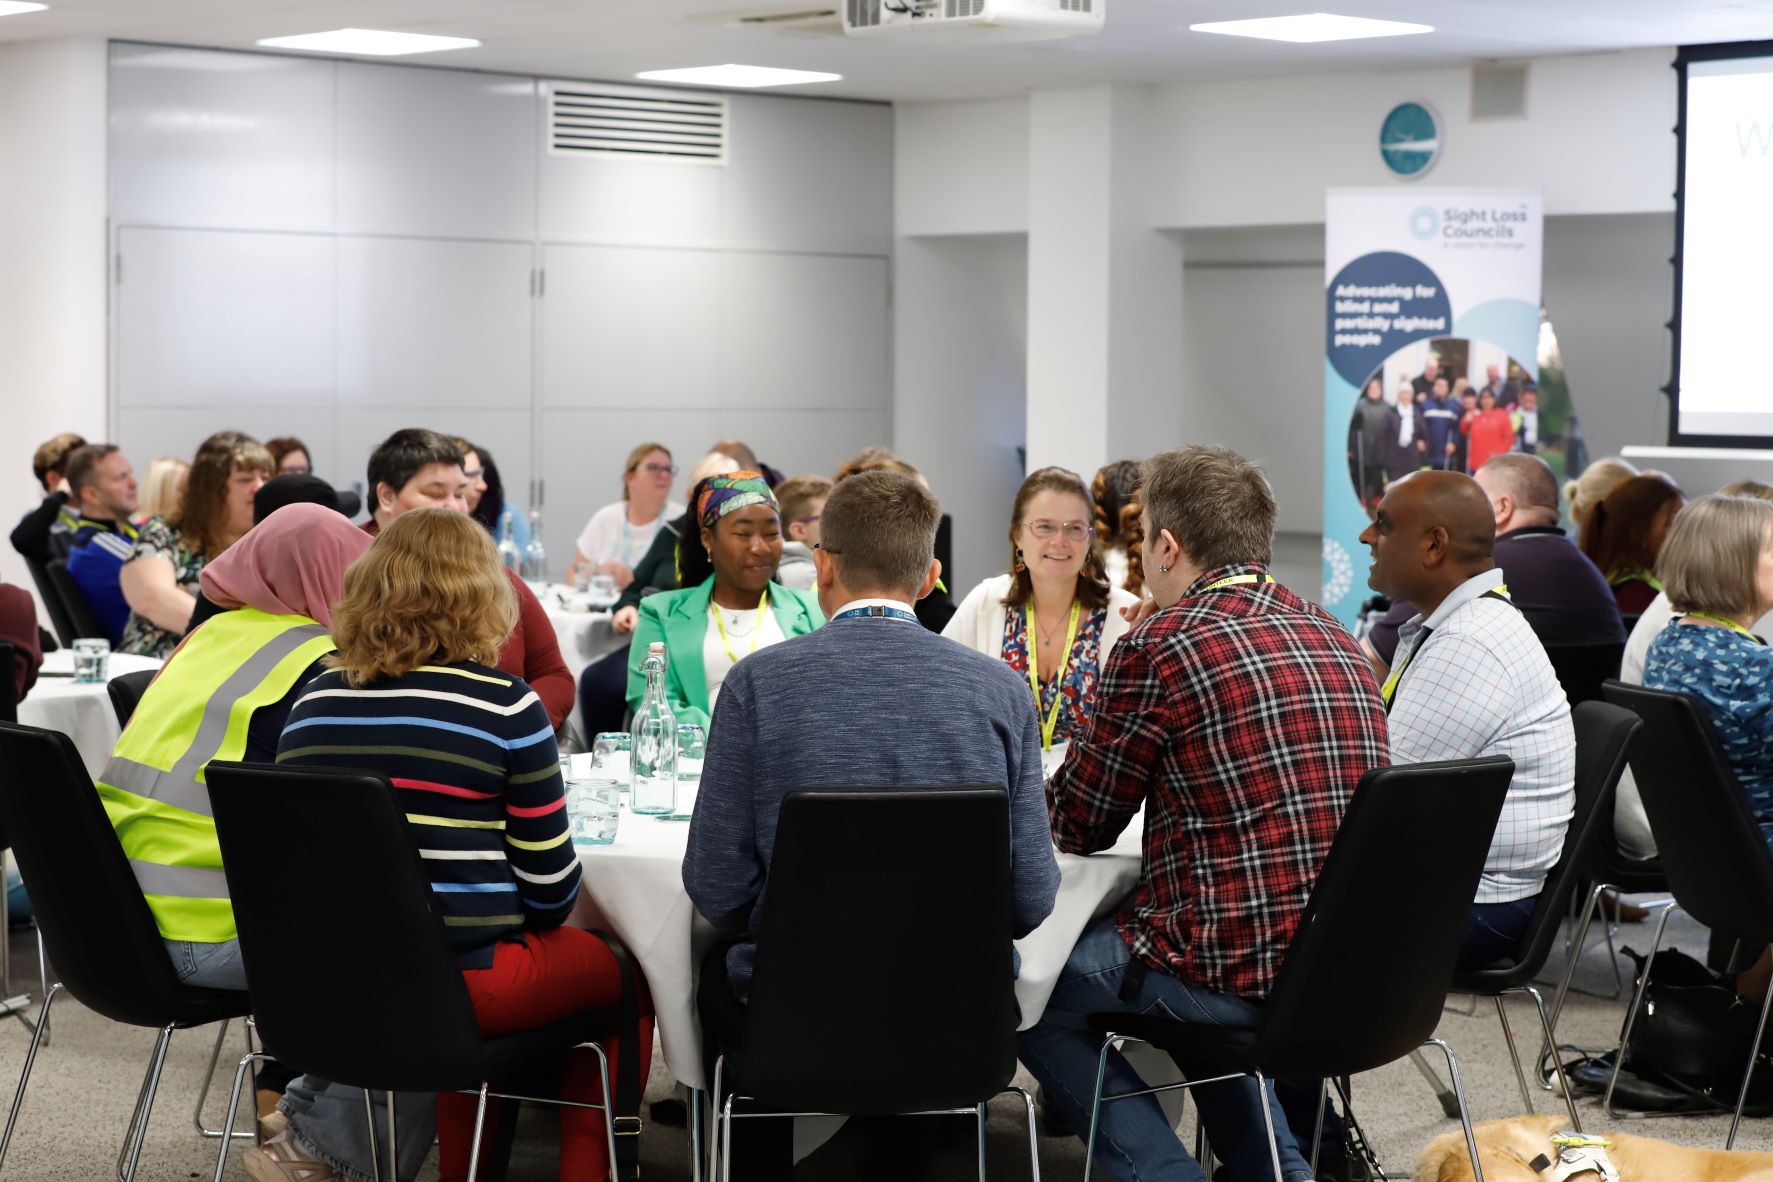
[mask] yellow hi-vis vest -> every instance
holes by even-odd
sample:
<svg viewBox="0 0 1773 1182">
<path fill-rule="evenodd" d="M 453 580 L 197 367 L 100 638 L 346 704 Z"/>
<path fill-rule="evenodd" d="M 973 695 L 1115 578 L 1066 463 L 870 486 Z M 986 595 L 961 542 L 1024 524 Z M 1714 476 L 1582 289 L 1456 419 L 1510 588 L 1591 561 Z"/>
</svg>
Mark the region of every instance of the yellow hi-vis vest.
<svg viewBox="0 0 1773 1182">
<path fill-rule="evenodd" d="M 99 779 L 97 791 L 164 938 L 213 944 L 233 939 L 236 933 L 204 772 L 210 760 L 239 760 L 245 752 L 250 721 L 256 710 L 280 701 L 314 662 L 335 648 L 324 626 L 305 616 L 271 614 L 247 608 L 215 615 L 187 639 L 147 689 Z"/>
</svg>

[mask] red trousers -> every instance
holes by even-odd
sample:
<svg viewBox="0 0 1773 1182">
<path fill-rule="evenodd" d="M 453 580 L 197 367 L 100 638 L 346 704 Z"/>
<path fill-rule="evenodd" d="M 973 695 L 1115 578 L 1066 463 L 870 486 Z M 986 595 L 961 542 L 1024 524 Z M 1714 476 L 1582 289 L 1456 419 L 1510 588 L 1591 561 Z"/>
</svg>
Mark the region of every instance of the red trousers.
<svg viewBox="0 0 1773 1182">
<path fill-rule="evenodd" d="M 482 1034 L 493 1036 L 510 1034 L 558 1021 L 587 1010 L 614 1007 L 620 998 L 620 976 L 614 955 L 599 937 L 584 930 L 564 927 L 524 934 L 522 941 L 500 941 L 490 968 L 463 971 Z M 561 1113 L 561 1178 L 597 1182 L 608 1177 L 608 1151 L 602 1111 L 563 1107 Z M 461 1182 L 467 1178 L 476 1097 L 453 1092 L 436 1097 L 441 1182 Z M 586 1049 L 571 1052 L 564 1080 L 563 1099 L 601 1104 L 603 1097 L 596 1053 Z M 644 995 L 640 1000 L 640 1045 L 636 1048 L 605 1041 L 613 1087 L 620 1055 L 639 1053 L 641 1081 L 646 1079 L 652 1043 L 651 1002 Z M 497 1102 L 490 1100 L 480 1170 L 486 1170 Z"/>
</svg>

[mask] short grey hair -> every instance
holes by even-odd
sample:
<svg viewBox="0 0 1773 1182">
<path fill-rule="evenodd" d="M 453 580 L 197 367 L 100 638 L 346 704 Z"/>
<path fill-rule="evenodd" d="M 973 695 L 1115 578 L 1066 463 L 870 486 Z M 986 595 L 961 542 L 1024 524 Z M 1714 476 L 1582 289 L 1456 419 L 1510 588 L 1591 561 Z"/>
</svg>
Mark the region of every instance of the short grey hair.
<svg viewBox="0 0 1773 1182">
<path fill-rule="evenodd" d="M 1557 512 L 1559 507 L 1559 490 L 1556 475 L 1546 461 L 1536 455 L 1524 453 L 1504 453 L 1491 458 L 1478 471 L 1492 473 L 1521 508 L 1542 508 Z"/>
<path fill-rule="evenodd" d="M 1756 572 L 1761 553 L 1773 547 L 1773 504 L 1758 498 L 1715 494 L 1695 499 L 1676 515 L 1656 561 L 1656 573 L 1677 613 L 1698 611 L 1735 617 L 1754 609 L 1758 599 Z"/>
<path fill-rule="evenodd" d="M 841 579 L 851 589 L 899 590 L 914 595 L 921 587 L 933 559 L 935 539 L 941 513 L 938 502 L 916 477 L 893 471 L 878 470 L 859 473 L 835 484 L 821 512 L 821 547 L 832 555 Z"/>
<path fill-rule="evenodd" d="M 1195 565 L 1204 571 L 1231 564 L 1270 564 L 1277 512 L 1276 500 L 1261 468 L 1235 451 L 1224 447 L 1195 445 L 1157 455 L 1145 462 L 1141 495 L 1151 528 L 1146 544 L 1161 530 L 1169 530 Z"/>
</svg>

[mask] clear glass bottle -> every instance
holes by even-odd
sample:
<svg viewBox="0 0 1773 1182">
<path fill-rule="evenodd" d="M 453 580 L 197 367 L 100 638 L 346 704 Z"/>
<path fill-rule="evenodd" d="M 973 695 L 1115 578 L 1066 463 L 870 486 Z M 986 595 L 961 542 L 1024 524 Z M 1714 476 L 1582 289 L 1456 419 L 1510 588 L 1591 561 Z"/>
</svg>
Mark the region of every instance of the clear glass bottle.
<svg viewBox="0 0 1773 1182">
<path fill-rule="evenodd" d="M 521 556 L 513 535 L 514 519 L 512 510 L 506 509 L 501 517 L 500 535 L 497 549 L 502 563 L 508 569 L 515 573 L 521 570 Z"/>
<path fill-rule="evenodd" d="M 545 583 L 548 579 L 548 565 L 542 537 L 542 523 L 540 509 L 532 509 L 528 516 L 529 536 L 522 554 L 522 577 L 530 583 Z"/>
<path fill-rule="evenodd" d="M 632 722 L 632 784 L 630 809 L 637 814 L 670 814 L 676 806 L 677 750 L 677 723 L 665 692 L 666 655 L 663 642 L 651 642 L 644 665 L 646 692 Z"/>
</svg>

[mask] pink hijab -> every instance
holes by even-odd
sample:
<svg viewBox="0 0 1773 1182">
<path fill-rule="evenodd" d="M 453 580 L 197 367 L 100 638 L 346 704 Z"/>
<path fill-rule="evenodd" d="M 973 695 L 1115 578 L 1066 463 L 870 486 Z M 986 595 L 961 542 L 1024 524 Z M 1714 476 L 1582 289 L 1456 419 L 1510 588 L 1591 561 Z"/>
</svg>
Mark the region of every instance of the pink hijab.
<svg viewBox="0 0 1773 1182">
<path fill-rule="evenodd" d="M 330 629 L 333 604 L 342 598 L 342 577 L 346 568 L 371 547 L 372 538 L 333 508 L 304 503 L 282 506 L 206 566 L 199 577 L 204 595 L 223 610 L 248 606 L 271 614 L 307 616 Z"/>
</svg>

